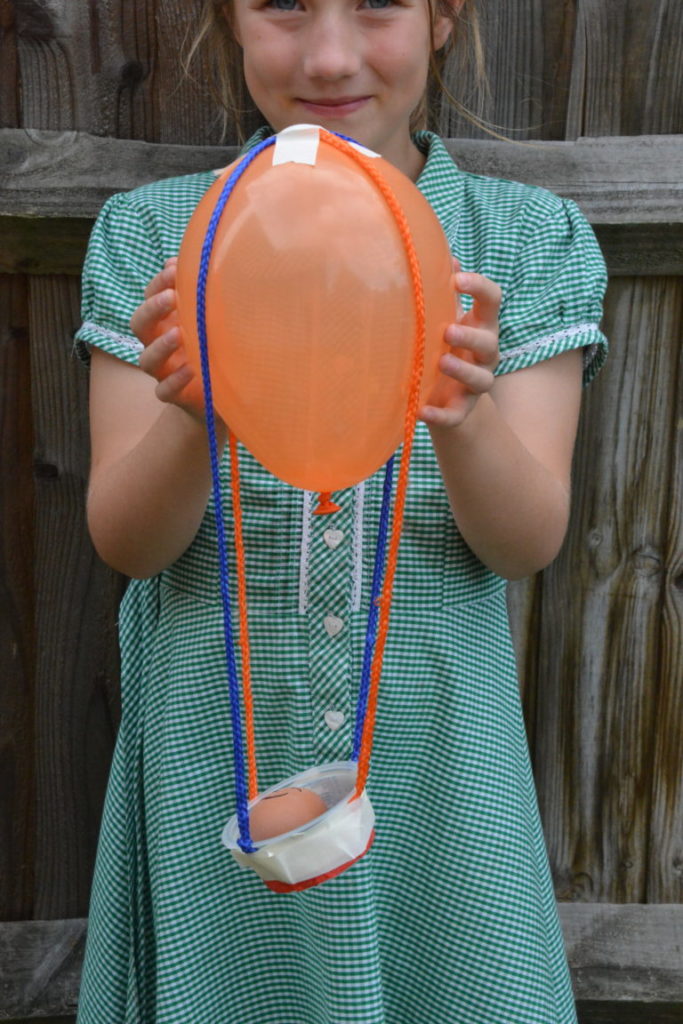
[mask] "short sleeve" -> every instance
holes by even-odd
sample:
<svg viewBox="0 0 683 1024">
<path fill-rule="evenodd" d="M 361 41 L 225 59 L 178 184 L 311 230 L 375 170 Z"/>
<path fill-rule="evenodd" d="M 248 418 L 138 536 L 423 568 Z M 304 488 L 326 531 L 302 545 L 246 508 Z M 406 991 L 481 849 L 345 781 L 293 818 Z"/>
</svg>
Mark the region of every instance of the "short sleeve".
<svg viewBox="0 0 683 1024">
<path fill-rule="evenodd" d="M 135 205 L 127 193 L 120 193 L 108 199 L 97 219 L 90 237 L 82 277 L 82 323 L 76 334 L 76 353 L 87 362 L 90 346 L 96 346 L 130 363 L 137 364 L 143 346 L 130 330 L 130 316 L 141 303 L 146 285 L 163 266 L 165 254 L 152 217 L 148 217 L 142 204 Z"/>
<path fill-rule="evenodd" d="M 507 373 L 524 368 L 563 352 L 581 347 L 584 354 L 584 382 L 588 383 L 602 366 L 607 354 L 607 341 L 600 328 L 603 301 L 607 280 L 605 264 L 594 233 L 576 204 L 568 200 L 558 200 L 550 214 L 545 208 L 543 217 L 529 216 L 520 235 L 520 244 L 508 285 L 504 290 L 500 319 L 500 344 L 501 358 L 497 373 Z"/>
</svg>

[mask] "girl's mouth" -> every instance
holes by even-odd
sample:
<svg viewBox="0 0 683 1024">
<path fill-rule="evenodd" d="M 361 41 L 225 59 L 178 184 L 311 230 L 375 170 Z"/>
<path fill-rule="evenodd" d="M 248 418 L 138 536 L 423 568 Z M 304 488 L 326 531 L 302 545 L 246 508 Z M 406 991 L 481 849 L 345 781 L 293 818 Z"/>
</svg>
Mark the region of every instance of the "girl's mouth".
<svg viewBox="0 0 683 1024">
<path fill-rule="evenodd" d="M 355 97 L 315 98 L 314 99 L 300 98 L 299 102 L 305 109 L 318 116 L 345 116 L 354 113 L 368 102 L 369 96 Z"/>
</svg>

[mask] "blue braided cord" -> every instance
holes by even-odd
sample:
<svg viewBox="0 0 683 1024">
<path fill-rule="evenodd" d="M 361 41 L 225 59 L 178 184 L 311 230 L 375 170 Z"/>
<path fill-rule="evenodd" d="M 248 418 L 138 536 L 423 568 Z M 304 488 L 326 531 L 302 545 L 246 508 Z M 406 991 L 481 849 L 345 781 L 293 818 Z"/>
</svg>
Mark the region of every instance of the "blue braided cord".
<svg viewBox="0 0 683 1024">
<path fill-rule="evenodd" d="M 386 464 L 382 499 L 376 549 L 365 643 L 363 666 L 359 691 L 352 758 L 353 762 L 359 759 L 363 730 L 366 716 L 369 693 L 372 659 L 376 637 L 379 612 L 379 600 L 381 591 L 389 525 L 394 462 L 393 455 Z"/>
<path fill-rule="evenodd" d="M 229 681 L 237 812 L 240 835 L 237 843 L 245 853 L 256 852 L 249 831 L 248 792 L 244 763 L 244 749 L 240 708 L 240 686 L 237 671 L 233 636 L 228 564 L 213 401 L 208 349 L 206 321 L 206 293 L 209 264 L 218 225 L 225 206 L 238 180 L 259 153 L 275 142 L 272 136 L 249 152 L 231 174 L 224 186 L 212 214 L 203 244 L 197 282 L 197 325 L 214 500 L 220 584 L 223 612 L 225 646 Z"/>
</svg>

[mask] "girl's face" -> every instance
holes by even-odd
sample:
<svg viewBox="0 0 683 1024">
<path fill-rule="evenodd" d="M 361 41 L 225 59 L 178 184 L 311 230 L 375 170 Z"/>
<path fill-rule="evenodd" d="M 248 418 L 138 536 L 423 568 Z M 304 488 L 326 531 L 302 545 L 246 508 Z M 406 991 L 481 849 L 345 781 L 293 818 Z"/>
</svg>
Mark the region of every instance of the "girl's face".
<svg viewBox="0 0 683 1024">
<path fill-rule="evenodd" d="M 314 123 L 348 135 L 380 154 L 415 179 L 424 161 L 410 140 L 410 115 L 422 98 L 426 84 L 431 47 L 428 0 L 233 0 L 230 11 L 225 9 L 243 53 L 245 80 L 254 101 L 275 132 L 297 123 Z M 436 50 L 444 44 L 452 28 L 449 17 L 435 16 L 432 41 Z"/>
</svg>

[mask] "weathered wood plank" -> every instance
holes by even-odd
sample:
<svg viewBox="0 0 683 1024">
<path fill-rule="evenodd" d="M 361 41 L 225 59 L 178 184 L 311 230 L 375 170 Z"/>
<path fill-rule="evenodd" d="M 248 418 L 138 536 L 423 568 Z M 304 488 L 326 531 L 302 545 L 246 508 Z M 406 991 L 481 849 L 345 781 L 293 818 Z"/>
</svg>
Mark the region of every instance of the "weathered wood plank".
<svg viewBox="0 0 683 1024">
<path fill-rule="evenodd" d="M 99 138 L 79 133 L 23 132 L 0 129 L 0 269 L 6 272 L 53 273 L 79 273 L 91 220 L 109 195 L 161 178 L 220 166 L 230 161 L 237 151 L 232 147 L 188 147 Z M 540 184 L 578 202 L 595 227 L 612 274 L 683 274 L 683 139 L 672 136 L 633 139 L 586 139 L 573 143 L 542 143 L 523 146 L 487 140 L 447 140 L 450 149 L 464 170 Z"/>
<path fill-rule="evenodd" d="M 559 909 L 581 1024 L 621 1024 L 629 1019 L 644 1024 L 665 1024 L 683 1019 L 683 906 L 652 905 L 560 904 Z M 85 938 L 86 920 L 77 920 L 0 923 L 0 990 L 3 994 L 0 1020 L 33 1019 L 72 1014 L 75 1009 Z M 636 1006 L 642 1016 L 628 1015 Z"/>
<path fill-rule="evenodd" d="M 476 68 L 468 66 L 461 49 L 456 51 L 444 70 L 444 79 L 450 94 L 470 111 L 492 125 L 505 127 L 498 129 L 520 140 L 536 136 L 544 122 L 543 93 L 546 47 L 553 44 L 545 32 L 546 26 L 543 15 L 544 0 L 520 0 L 516 3 L 479 5 L 480 26 L 486 59 L 487 95 L 483 107 L 480 102 Z M 447 98 L 443 97 L 438 104 L 440 134 L 469 138 L 482 136 L 482 130 L 461 114 Z"/>
<path fill-rule="evenodd" d="M 10 919 L 30 918 L 33 914 L 33 844 L 35 824 L 34 778 L 34 728 L 35 644 L 33 584 L 34 562 L 34 506 L 30 388 L 30 356 L 28 338 L 28 298 L 25 280 L 0 276 L 0 473 L 0 679 L 2 698 L 0 722 L 0 909 Z"/>
<path fill-rule="evenodd" d="M 640 116 L 629 121 L 625 129 L 630 134 L 640 132 L 683 133 L 683 63 L 681 59 L 681 43 L 683 39 L 683 5 L 675 0 L 661 0 L 653 6 L 656 11 L 649 43 L 649 57 L 646 76 L 640 81 L 635 81 L 630 72 L 626 77 L 627 102 L 630 110 L 638 112 Z M 640 26 L 633 22 L 634 31 L 640 31 Z"/>
<path fill-rule="evenodd" d="M 0 215 L 0 274 L 36 274 L 40 275 L 59 274 L 80 275 L 93 220 L 89 218 L 35 217 L 13 217 Z"/>
<path fill-rule="evenodd" d="M 77 281 L 73 278 L 31 278 L 31 360 L 38 369 L 32 380 L 35 451 L 36 537 L 35 601 L 36 605 L 36 779 L 37 825 L 35 862 L 36 918 L 69 917 L 83 914 L 87 908 L 100 813 L 118 718 L 116 609 L 121 590 L 117 579 L 97 558 L 88 537 L 84 519 L 84 497 L 89 458 L 87 410 L 87 376 L 72 354 L 72 334 L 80 319 Z"/>
<path fill-rule="evenodd" d="M 642 136 L 635 138 L 586 138 L 573 142 L 506 143 L 493 140 L 446 139 L 447 146 L 464 170 L 539 184 L 578 201 L 593 224 L 670 224 L 683 222 L 683 138 L 675 136 Z M 156 144 L 92 136 L 84 133 L 32 131 L 0 129 L 0 216 L 93 217 L 110 194 L 166 177 L 224 166 L 237 154 L 234 147 L 199 147 Z"/>
<path fill-rule="evenodd" d="M 86 920 L 77 918 L 64 920 L 28 921 L 0 924 L 0 1021 L 21 1018 L 62 1017 L 75 1012 L 85 944 Z"/>
<path fill-rule="evenodd" d="M 683 37 L 683 6 L 676 0 L 584 0 L 576 6 L 576 25 L 570 95 L 566 125 L 566 138 L 575 138 L 582 135 L 626 135 L 657 132 L 680 133 L 683 129 L 683 96 L 680 48 Z"/>
<path fill-rule="evenodd" d="M 17 123 L 46 129 L 85 130 L 96 134 L 161 141 L 182 141 L 189 145 L 217 142 L 220 136 L 220 123 L 216 118 L 213 100 L 184 76 L 178 58 L 180 43 L 196 22 L 198 5 L 170 0 L 161 6 L 147 3 L 128 4 L 125 0 L 108 0 L 107 4 L 68 0 L 23 0 L 14 4 L 3 3 L 3 9 L 13 7 L 13 33 L 6 39 L 3 52 L 16 75 L 7 92 L 19 111 Z M 197 83 L 205 83 L 208 69 L 200 64 L 196 73 Z"/>
<path fill-rule="evenodd" d="M 660 688 L 667 687 L 670 715 L 680 697 L 681 678 L 664 679 L 662 603 L 670 571 L 668 549 L 672 431 L 679 399 L 675 372 L 681 331 L 676 279 L 611 282 L 605 327 L 613 343 L 611 360 L 587 394 L 575 465 L 574 502 L 571 530 L 559 559 L 543 574 L 543 591 L 532 644 L 536 654 L 528 684 L 535 693 L 533 753 L 541 812 L 559 897 L 569 899 L 639 902 L 646 900 L 655 737 Z M 669 903 L 680 897 L 680 869 L 669 860 L 661 879 L 660 896 Z M 681 821 L 669 803 L 667 815 L 659 821 L 658 836 L 674 829 L 669 849 L 681 846 Z M 666 744 L 666 778 L 681 784 L 680 754 Z"/>
<path fill-rule="evenodd" d="M 4 2 L 0 4 L 0 35 L 2 55 L 0 62 L 0 124 L 7 127 L 20 125 L 19 112 L 20 101 L 17 88 L 18 76 L 18 67 L 14 13 L 9 3 Z"/>
<path fill-rule="evenodd" d="M 681 755 L 683 751 L 683 715 L 681 711 L 683 696 L 683 280 L 670 288 L 667 320 L 671 327 L 671 375 L 673 380 L 674 404 L 672 408 L 670 458 L 667 475 L 667 511 L 665 528 L 660 631 L 662 666 L 657 691 L 657 707 L 652 775 L 652 809 L 648 850 L 648 873 L 646 897 L 649 902 L 683 900 L 683 769 Z"/>
<path fill-rule="evenodd" d="M 683 905 L 651 905 L 565 904 L 559 906 L 567 954 L 571 969 L 576 999 L 625 1005 L 629 1002 L 651 1004 L 653 1009 L 660 1003 L 676 1006 L 680 1015 L 683 1011 Z"/>
</svg>

